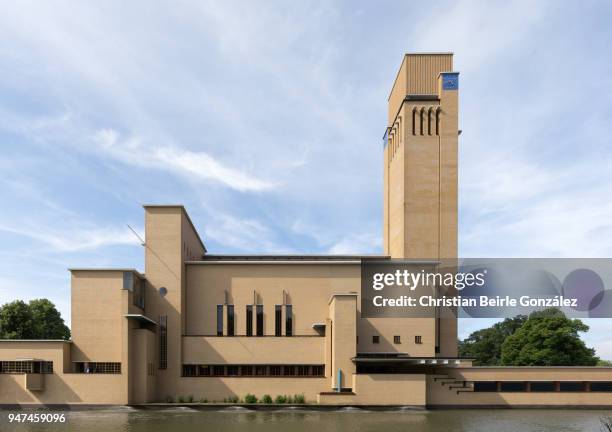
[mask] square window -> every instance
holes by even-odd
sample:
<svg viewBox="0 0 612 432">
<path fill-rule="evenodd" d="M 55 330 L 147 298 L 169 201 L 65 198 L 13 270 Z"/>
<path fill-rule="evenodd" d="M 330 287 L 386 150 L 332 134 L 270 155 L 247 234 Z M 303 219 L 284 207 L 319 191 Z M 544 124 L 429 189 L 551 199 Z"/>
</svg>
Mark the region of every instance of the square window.
<svg viewBox="0 0 612 432">
<path fill-rule="evenodd" d="M 380 340 L 380 337 L 376 335 L 372 337 L 372 343 L 375 344 L 379 344 Z"/>
<path fill-rule="evenodd" d="M 394 338 L 394 344 L 401 344 L 401 337 L 399 335 L 395 335 Z"/>
</svg>

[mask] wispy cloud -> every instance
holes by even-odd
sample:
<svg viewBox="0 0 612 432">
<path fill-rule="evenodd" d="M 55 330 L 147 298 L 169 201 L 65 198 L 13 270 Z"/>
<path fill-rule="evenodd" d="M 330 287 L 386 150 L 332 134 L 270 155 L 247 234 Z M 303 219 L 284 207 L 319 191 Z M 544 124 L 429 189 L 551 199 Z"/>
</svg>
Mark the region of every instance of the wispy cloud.
<svg viewBox="0 0 612 432">
<path fill-rule="evenodd" d="M 39 226 L 28 224 L 19 227 L 0 224 L 0 231 L 7 233 L 29 238 L 47 247 L 50 252 L 74 252 L 97 249 L 103 247 L 121 245 L 139 245 L 138 240 L 128 228 L 105 227 L 83 228 L 79 227 L 67 228 L 63 231 L 59 232 L 50 230 L 49 226 Z"/>
<path fill-rule="evenodd" d="M 162 169 L 182 177 L 188 177 L 206 181 L 216 181 L 238 191 L 262 191 L 270 189 L 276 186 L 274 182 L 269 182 L 247 174 L 240 170 L 226 166 L 204 152 L 194 152 L 168 145 L 158 145 L 151 143 L 145 143 L 142 138 L 136 137 L 121 138 L 118 132 L 112 129 L 102 129 L 95 133 L 94 140 L 98 146 L 98 150 L 103 154 L 127 164 L 145 168 Z"/>
<path fill-rule="evenodd" d="M 329 254 L 372 254 L 372 252 L 381 248 L 382 243 L 381 236 L 370 233 L 364 234 L 357 234 L 344 236 L 344 237 L 327 249 Z"/>
<path fill-rule="evenodd" d="M 204 230 L 206 237 L 214 240 L 225 248 L 236 249 L 246 253 L 274 253 L 281 254 L 294 252 L 280 241 L 276 237 L 274 230 L 266 226 L 262 223 L 254 219 L 241 219 L 225 214 L 215 214 L 210 224 Z"/>
<path fill-rule="evenodd" d="M 479 172 L 466 174 L 462 188 L 465 215 L 461 229 L 460 241 L 464 255 L 543 257 L 612 257 L 612 245 L 604 239 L 612 235 L 612 203 L 604 198 L 612 195 L 612 182 L 601 182 L 602 174 L 612 161 L 604 159 L 597 161 L 575 161 L 571 166 L 561 169 L 557 166 L 534 165 L 525 160 L 481 160 L 482 166 Z M 493 178 L 493 182 L 481 180 Z"/>
</svg>

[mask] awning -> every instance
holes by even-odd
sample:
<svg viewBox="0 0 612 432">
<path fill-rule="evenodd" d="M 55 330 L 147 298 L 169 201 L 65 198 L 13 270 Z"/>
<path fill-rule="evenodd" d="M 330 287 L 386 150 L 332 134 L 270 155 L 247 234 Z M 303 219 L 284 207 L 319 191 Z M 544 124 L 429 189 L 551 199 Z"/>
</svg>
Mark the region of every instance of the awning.
<svg viewBox="0 0 612 432">
<path fill-rule="evenodd" d="M 123 316 L 129 319 L 134 319 L 141 323 L 145 324 L 154 325 L 158 326 L 158 323 L 152 319 L 141 314 L 127 314 Z"/>
</svg>

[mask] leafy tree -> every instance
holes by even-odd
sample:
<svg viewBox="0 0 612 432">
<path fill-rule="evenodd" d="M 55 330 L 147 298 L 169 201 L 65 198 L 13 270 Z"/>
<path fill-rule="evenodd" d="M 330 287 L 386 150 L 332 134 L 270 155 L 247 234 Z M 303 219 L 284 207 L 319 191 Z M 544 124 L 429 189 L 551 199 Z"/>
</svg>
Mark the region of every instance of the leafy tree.
<svg viewBox="0 0 612 432">
<path fill-rule="evenodd" d="M 557 309 L 552 308 L 532 313 L 524 324 L 511 335 L 507 337 L 502 346 L 501 365 L 530 366 L 595 366 L 599 360 L 595 355 L 594 349 L 586 347 L 585 343 L 580 338 L 579 333 L 588 331 L 589 327 L 580 320 L 567 318 L 564 313 Z"/>
<path fill-rule="evenodd" d="M 38 299 L 30 301 L 28 304 L 20 300 L 5 304 L 0 307 L 0 338 L 5 339 L 68 339 L 70 336 L 70 332 L 53 303 L 46 299 Z"/>
<path fill-rule="evenodd" d="M 4 339 L 34 339 L 34 332 L 31 311 L 28 304 L 20 300 L 18 300 L 5 304 L 0 307 L 0 337 Z"/>
<path fill-rule="evenodd" d="M 523 315 L 519 315 L 513 318 L 508 318 L 501 322 L 495 324 L 491 327 L 471 333 L 469 337 L 462 341 L 459 341 L 459 357 L 473 358 L 476 365 L 493 366 L 501 364 L 502 345 L 508 336 L 512 335 L 527 320 L 527 316 Z"/>
<path fill-rule="evenodd" d="M 32 321 L 35 335 L 37 339 L 70 339 L 70 330 L 65 324 L 59 312 L 53 303 L 47 299 L 37 299 L 29 302 L 29 306 L 32 314 Z"/>
</svg>

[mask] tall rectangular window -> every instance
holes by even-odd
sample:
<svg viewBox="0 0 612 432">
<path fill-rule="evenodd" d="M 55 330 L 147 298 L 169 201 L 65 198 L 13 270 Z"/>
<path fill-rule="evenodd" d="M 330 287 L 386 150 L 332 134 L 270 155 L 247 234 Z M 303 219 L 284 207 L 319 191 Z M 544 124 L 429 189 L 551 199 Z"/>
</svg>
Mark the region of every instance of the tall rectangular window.
<svg viewBox="0 0 612 432">
<path fill-rule="evenodd" d="M 253 306 L 251 305 L 246 305 L 246 335 L 248 336 L 252 336 L 253 332 Z"/>
<path fill-rule="evenodd" d="M 285 308 L 285 335 L 288 336 L 292 336 L 293 332 L 292 329 L 293 325 L 292 314 L 292 305 L 286 305 Z"/>
<path fill-rule="evenodd" d="M 264 322 L 263 309 L 263 305 L 256 305 L 256 335 L 259 336 L 263 336 L 264 334 Z"/>
<path fill-rule="evenodd" d="M 234 336 L 234 305 L 227 305 L 227 335 L 230 336 Z"/>
<path fill-rule="evenodd" d="M 134 283 L 134 276 L 132 272 L 130 271 L 126 271 L 124 272 L 123 273 L 123 289 L 126 290 L 133 291 Z"/>
<path fill-rule="evenodd" d="M 217 305 L 217 336 L 223 336 L 223 305 Z"/>
<path fill-rule="evenodd" d="M 146 308 L 145 307 L 145 280 L 141 279 L 135 279 L 133 286 L 134 286 L 133 291 L 133 305 L 134 305 L 142 309 Z"/>
<path fill-rule="evenodd" d="M 167 357 L 168 352 L 167 345 L 167 316 L 159 316 L 159 333 L 160 337 L 159 344 L 159 369 L 167 369 Z"/>
<path fill-rule="evenodd" d="M 281 336 L 282 334 L 282 306 L 280 305 L 275 305 L 275 336 Z"/>
</svg>

